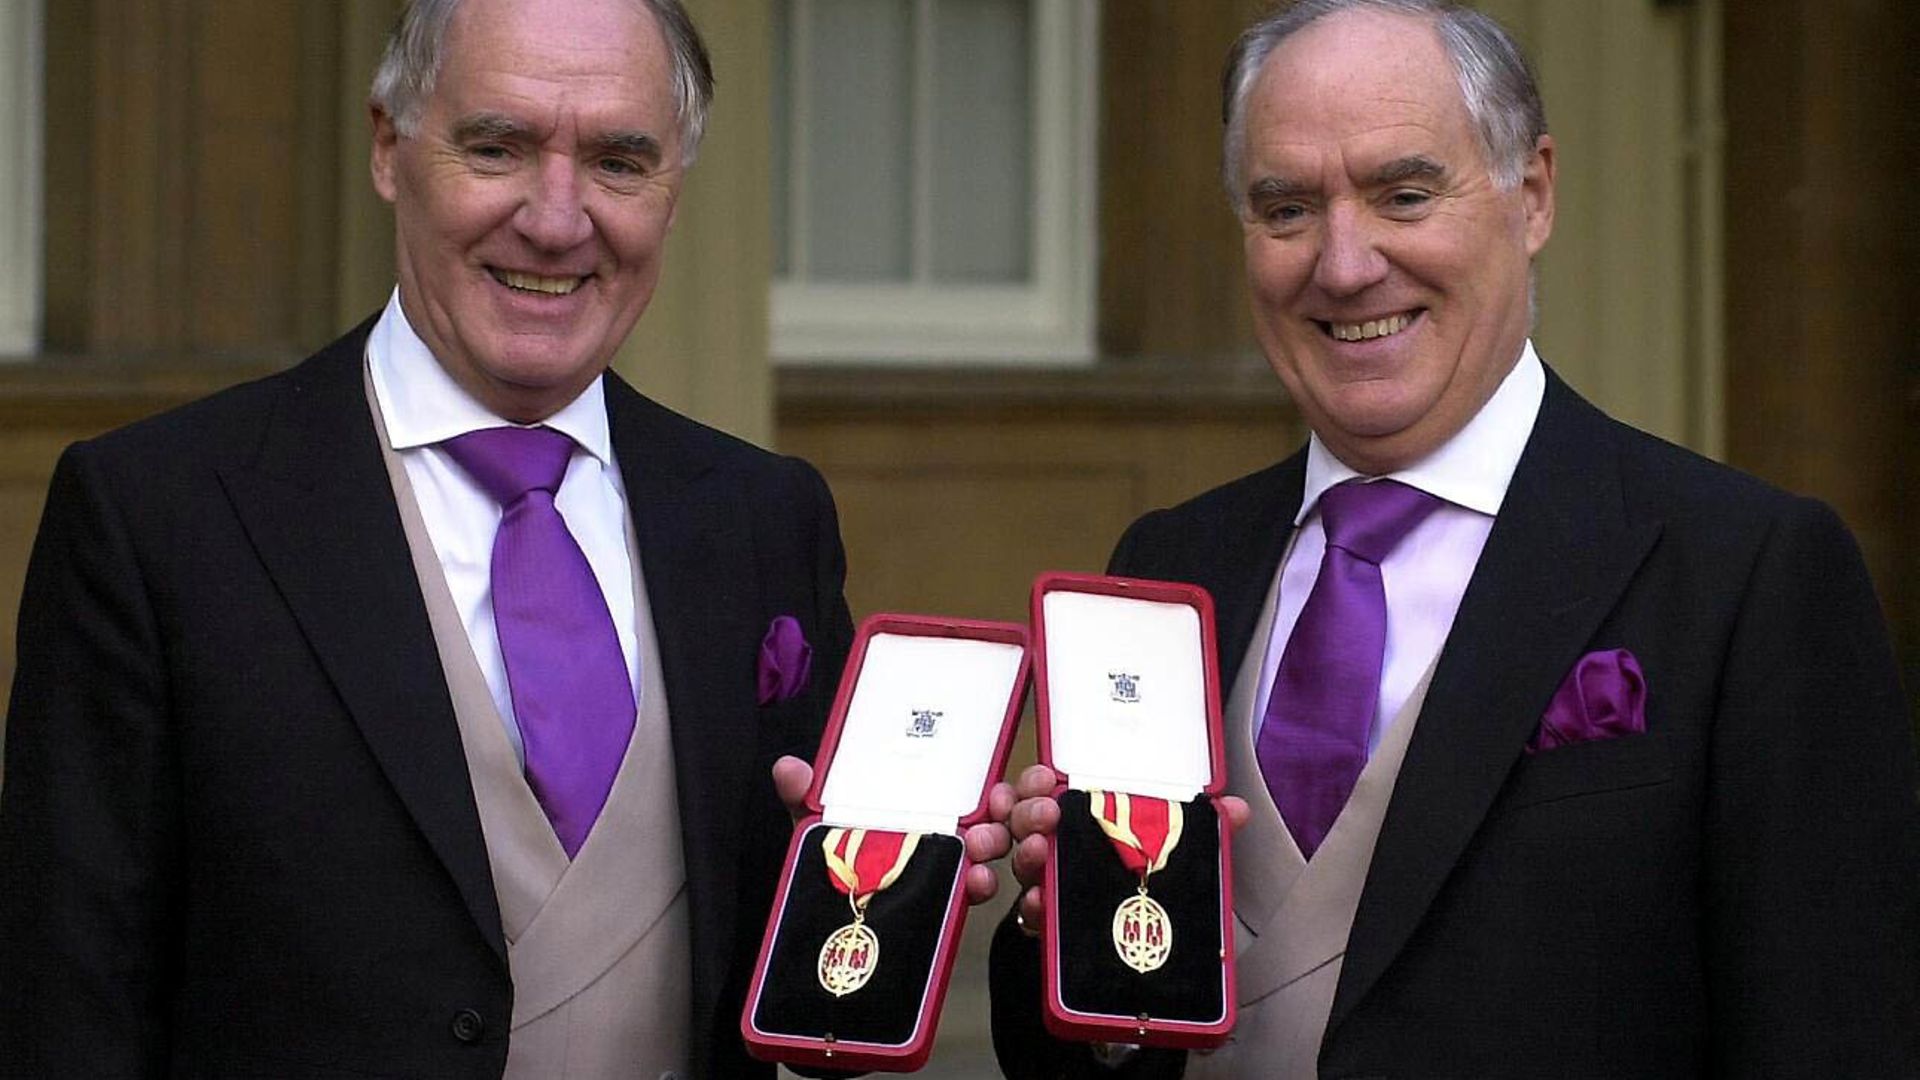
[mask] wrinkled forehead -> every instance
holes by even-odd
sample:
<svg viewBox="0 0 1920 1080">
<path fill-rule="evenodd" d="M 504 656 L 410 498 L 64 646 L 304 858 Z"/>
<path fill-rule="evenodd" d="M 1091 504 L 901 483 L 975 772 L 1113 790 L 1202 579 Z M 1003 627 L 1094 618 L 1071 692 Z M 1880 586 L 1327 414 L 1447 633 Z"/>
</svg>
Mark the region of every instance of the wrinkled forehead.
<svg viewBox="0 0 1920 1080">
<path fill-rule="evenodd" d="M 1463 155 L 1480 156 L 1456 72 L 1430 19 L 1368 11 L 1350 11 L 1324 17 L 1281 42 L 1265 59 L 1246 103 L 1246 133 L 1249 164 L 1280 158 L 1319 157 L 1331 152 L 1391 158 L 1416 153 L 1444 160 Z"/>
<path fill-rule="evenodd" d="M 555 79 L 584 74 L 658 81 L 663 89 L 671 88 L 671 57 L 663 29 L 649 7 L 638 0 L 465 0 L 454 14 L 447 30 L 441 62 L 441 76 L 473 70 Z"/>
<path fill-rule="evenodd" d="M 466 0 L 451 23 L 430 107 L 459 119 L 498 111 L 536 122 L 562 115 L 576 119 L 594 118 L 623 127 L 649 128 L 671 122 L 675 110 L 671 60 L 664 34 L 649 8 L 638 0 Z"/>
</svg>

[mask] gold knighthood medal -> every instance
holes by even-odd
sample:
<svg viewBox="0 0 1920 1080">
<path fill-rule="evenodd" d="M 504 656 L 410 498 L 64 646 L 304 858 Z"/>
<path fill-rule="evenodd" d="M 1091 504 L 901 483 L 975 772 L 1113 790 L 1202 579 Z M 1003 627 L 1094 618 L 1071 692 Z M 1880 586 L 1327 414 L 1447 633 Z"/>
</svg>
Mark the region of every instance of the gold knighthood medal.
<svg viewBox="0 0 1920 1080">
<path fill-rule="evenodd" d="M 1149 974 L 1162 967 L 1173 952 L 1173 926 L 1165 909 L 1147 893 L 1150 874 L 1163 868 L 1181 838 L 1184 818 L 1182 805 L 1169 800 L 1114 792 L 1089 791 L 1091 812 L 1129 870 L 1140 876 L 1137 893 L 1120 902 L 1114 914 L 1111 932 L 1113 944 L 1121 960 L 1140 974 Z"/>
<path fill-rule="evenodd" d="M 864 924 L 864 913 L 856 910 L 855 921 L 834 931 L 822 946 L 818 960 L 818 976 L 821 986 L 836 996 L 843 996 L 865 987 L 877 965 L 879 958 L 879 941 L 877 935 Z"/>
<path fill-rule="evenodd" d="M 1129 967 L 1143 974 L 1155 971 L 1163 965 L 1171 953 L 1173 936 L 1171 924 L 1164 909 L 1148 895 L 1143 885 L 1141 891 L 1123 901 L 1115 911 L 1112 929 L 1113 942 L 1120 957 Z"/>
<path fill-rule="evenodd" d="M 920 834 L 836 827 L 828 830 L 823 845 L 829 876 L 835 888 L 847 896 L 854 915 L 853 922 L 834 931 L 822 945 L 817 961 L 817 976 L 821 987 L 838 998 L 857 991 L 869 982 L 880 961 L 880 941 L 874 930 L 865 923 L 866 909 L 874 894 L 891 886 L 911 859 Z"/>
</svg>

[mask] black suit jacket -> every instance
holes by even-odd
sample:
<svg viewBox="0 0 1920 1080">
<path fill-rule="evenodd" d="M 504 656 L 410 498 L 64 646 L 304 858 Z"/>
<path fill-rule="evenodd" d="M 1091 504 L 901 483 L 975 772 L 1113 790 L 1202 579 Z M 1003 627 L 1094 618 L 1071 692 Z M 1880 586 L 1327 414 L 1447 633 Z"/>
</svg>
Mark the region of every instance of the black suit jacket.
<svg viewBox="0 0 1920 1080">
<path fill-rule="evenodd" d="M 489 865 L 449 695 L 362 387 L 362 354 L 370 322 L 294 369 L 68 449 L 55 474 L 23 595 L 0 821 L 0 1067 L 5 1076 L 498 1077 L 504 1064 L 513 995 Z M 743 1056 L 736 1020 L 790 825 L 767 774 L 779 753 L 811 756 L 851 636 L 836 519 L 824 483 L 805 463 L 768 454 L 670 412 L 607 376 L 610 427 L 637 530 L 670 710 L 692 922 L 694 1045 L 699 1076 L 772 1074 Z M 756 651 L 772 617 L 793 614 L 816 649 L 811 685 L 790 703 L 756 705 Z"/>
<path fill-rule="evenodd" d="M 1319 1064 L 1326 1077 L 1914 1077 L 1920 1013 L 1920 831 L 1910 730 L 1883 622 L 1852 538 L 1826 506 L 1785 494 L 1606 418 L 1550 374 L 1542 411 L 1445 643 L 1386 814 L 1355 917 Z M 1305 454 L 1135 523 L 1114 552 L 1113 572 L 1201 584 L 1216 600 L 1223 686 L 1232 686 L 1302 498 Z M 1522 754 L 1548 702 L 1580 655 L 1617 646 L 1632 650 L 1647 676 L 1646 734 Z M 995 1036 L 1012 1076 L 1079 1072 L 1082 1061 L 1020 1018 L 1034 1012 L 1032 945 L 1003 926 L 995 953 Z M 1134 1064 L 1136 1075 L 1178 1074 L 1179 1055 L 1152 1054 Z"/>
</svg>

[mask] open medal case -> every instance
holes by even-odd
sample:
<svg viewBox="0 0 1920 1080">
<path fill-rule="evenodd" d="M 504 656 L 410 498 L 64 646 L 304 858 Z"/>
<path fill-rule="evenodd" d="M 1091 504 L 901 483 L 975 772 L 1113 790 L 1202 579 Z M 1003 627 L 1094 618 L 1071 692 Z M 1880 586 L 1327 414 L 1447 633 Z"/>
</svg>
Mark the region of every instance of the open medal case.
<svg viewBox="0 0 1920 1080">
<path fill-rule="evenodd" d="M 1055 572 L 1036 579 L 1032 594 L 1039 757 L 1061 776 L 1059 825 L 1046 871 L 1047 915 L 1043 945 L 1044 1022 L 1055 1037 L 1193 1049 L 1224 1043 L 1235 1019 L 1229 830 L 1214 806 L 1226 780 L 1211 598 L 1193 585 Z"/>
<path fill-rule="evenodd" d="M 909 1071 L 922 1067 L 929 1054 L 965 917 L 963 831 L 988 817 L 987 793 L 1002 773 L 1024 701 L 1029 669 L 1026 628 L 1016 624 L 902 615 L 875 615 L 861 623 L 816 758 L 807 804 L 811 812 L 795 829 L 740 1024 L 746 1045 L 760 1059 L 852 1070 Z"/>
</svg>

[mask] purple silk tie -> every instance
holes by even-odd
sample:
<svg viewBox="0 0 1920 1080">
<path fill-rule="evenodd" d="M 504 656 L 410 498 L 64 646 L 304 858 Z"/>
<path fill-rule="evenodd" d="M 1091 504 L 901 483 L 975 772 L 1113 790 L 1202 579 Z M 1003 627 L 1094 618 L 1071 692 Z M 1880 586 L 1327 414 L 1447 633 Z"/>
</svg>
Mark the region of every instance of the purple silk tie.
<svg viewBox="0 0 1920 1080">
<path fill-rule="evenodd" d="M 1257 757 L 1269 791 L 1304 856 L 1311 858 L 1344 806 L 1367 760 L 1369 735 L 1379 695 L 1387 621 L 1385 596 L 1379 564 L 1413 528 L 1441 503 L 1435 497 L 1394 481 L 1347 482 L 1326 490 L 1318 503 L 1327 539 L 1318 575 L 1282 654 L 1257 742 Z"/>
<path fill-rule="evenodd" d="M 613 621 L 592 569 L 553 503 L 575 447 L 571 437 L 551 429 L 499 427 L 470 432 L 441 444 L 455 461 L 503 507 L 491 557 L 492 606 L 516 720 L 524 742 L 526 778 L 570 859 L 578 853 L 603 807 L 632 734 L 637 704 Z"/>
</svg>

